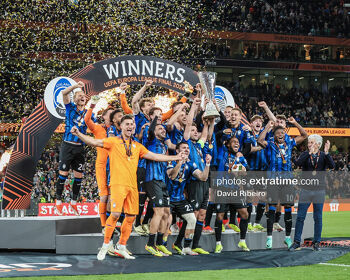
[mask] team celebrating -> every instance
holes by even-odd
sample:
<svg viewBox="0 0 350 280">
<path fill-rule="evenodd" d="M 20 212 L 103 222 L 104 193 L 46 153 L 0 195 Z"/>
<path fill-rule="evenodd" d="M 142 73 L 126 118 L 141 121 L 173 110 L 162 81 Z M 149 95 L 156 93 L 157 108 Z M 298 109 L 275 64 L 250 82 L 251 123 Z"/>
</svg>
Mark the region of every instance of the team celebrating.
<svg viewBox="0 0 350 280">
<path fill-rule="evenodd" d="M 198 245 L 203 231 L 215 232 L 216 246 L 214 253 L 219 253 L 224 249 L 221 242 L 222 233 L 225 229 L 225 220 L 230 219 L 227 226 L 240 234 L 239 248 L 245 251 L 249 251 L 246 241 L 246 231 L 267 231 L 266 248 L 271 249 L 273 244 L 272 237 L 273 230 L 284 230 L 279 224 L 280 206 L 284 206 L 285 236 L 284 242 L 290 250 L 299 249 L 303 220 L 309 204 L 304 206 L 302 215 L 297 223 L 299 233 L 293 243 L 290 236 L 292 229 L 292 204 L 283 204 L 271 203 L 261 200 L 257 203 L 255 222 L 251 224 L 251 216 L 254 202 L 249 200 L 228 204 L 215 204 L 209 202 L 210 182 L 210 174 L 214 171 L 292 171 L 292 149 L 308 138 L 306 131 L 291 117 L 287 118 L 283 115 L 274 116 L 265 102 L 259 102 L 258 106 L 265 112 L 269 119 L 265 128 L 263 116 L 259 115 L 252 116 L 249 124 L 243 124 L 244 115 L 238 107 L 227 106 L 222 113 L 214 100 L 215 105 L 220 115 L 217 119 L 203 117 L 206 105 L 209 101 L 204 95 L 199 83 L 195 88 L 188 86 L 188 94 L 173 104 L 168 112 L 162 112 L 162 108 L 156 107 L 152 98 L 142 98 L 146 91 L 153 84 L 152 80 L 147 80 L 142 88 L 132 97 L 131 109 L 128 105 L 125 92 L 128 86 L 125 82 L 120 85 L 120 108 L 109 107 L 101 113 L 101 123 L 97 122 L 92 111 L 99 100 L 99 96 L 92 96 L 90 109 L 86 110 L 87 98 L 84 92 L 84 84 L 80 82 L 61 91 L 66 109 L 65 132 L 60 154 L 59 177 L 56 187 L 56 214 L 62 215 L 62 195 L 64 184 L 71 168 L 74 173 L 73 195 L 70 206 L 78 216 L 77 202 L 83 176 L 84 154 L 84 144 L 97 148 L 96 177 L 100 197 L 99 210 L 104 242 L 97 256 L 97 260 L 103 260 L 107 254 L 128 259 L 135 258 L 126 246 L 132 230 L 141 235 L 149 235 L 145 250 L 158 257 L 168 256 L 174 254 L 187 255 L 210 254 Z M 306 170 L 324 170 L 332 167 L 333 162 L 328 153 L 330 144 L 328 140 L 320 157 L 321 138 L 311 135 L 308 140 L 309 144 L 309 152 L 296 162 Z M 176 216 L 182 220 L 182 224 L 172 248 L 173 253 L 166 247 L 170 228 L 177 220 Z M 300 136 L 293 138 L 286 133 L 287 122 L 293 125 L 299 130 Z M 120 234 L 119 240 L 114 247 L 113 238 L 118 223 Z M 267 220 L 267 230 L 260 223 L 265 212 Z M 210 226 L 212 215 L 216 212 L 214 231 Z M 316 250 L 321 234 L 318 230 L 315 245 Z M 322 208 L 320 217 L 315 223 L 322 223 Z M 95 137 L 86 135 L 88 128 Z M 69 97 L 73 91 L 73 102 Z M 239 223 L 235 220 L 238 212 Z M 143 209 L 148 199 L 147 209 Z"/>
</svg>

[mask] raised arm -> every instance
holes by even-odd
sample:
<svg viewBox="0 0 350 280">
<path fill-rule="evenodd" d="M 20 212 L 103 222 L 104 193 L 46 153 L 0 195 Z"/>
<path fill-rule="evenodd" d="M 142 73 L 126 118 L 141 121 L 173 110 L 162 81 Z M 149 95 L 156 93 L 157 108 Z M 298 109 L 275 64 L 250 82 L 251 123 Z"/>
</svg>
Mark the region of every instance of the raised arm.
<svg viewBox="0 0 350 280">
<path fill-rule="evenodd" d="M 204 126 L 201 134 L 201 138 L 198 140 L 204 143 L 207 141 L 208 135 L 208 120 L 204 120 Z"/>
<path fill-rule="evenodd" d="M 183 161 L 178 161 L 175 167 L 172 168 L 167 170 L 167 174 L 170 179 L 173 180 L 177 177 L 181 167 L 183 163 Z"/>
<path fill-rule="evenodd" d="M 202 181 L 206 181 L 208 179 L 210 168 L 210 163 L 212 158 L 210 154 L 207 154 L 206 157 L 206 165 L 204 170 L 202 171 L 201 171 L 197 169 L 193 174 L 193 176 Z"/>
<path fill-rule="evenodd" d="M 331 141 L 327 140 L 324 147 L 325 157 L 326 164 L 329 169 L 333 169 L 335 168 L 335 164 L 333 160 L 333 159 L 329 153 L 330 143 L 330 142 Z"/>
<path fill-rule="evenodd" d="M 173 109 L 171 109 L 169 110 L 162 115 L 162 122 L 166 121 L 167 120 L 172 117 L 174 113 Z M 180 101 L 180 102 L 185 103 L 186 103 L 187 99 L 186 97 L 182 97 Z"/>
<path fill-rule="evenodd" d="M 79 82 L 76 84 L 71 86 L 66 88 L 67 89 L 62 90 L 63 100 L 64 104 L 69 104 L 70 102 L 70 95 L 69 97 L 70 92 L 71 92 L 75 89 L 79 88 L 83 88 L 84 87 L 84 83 L 83 82 Z"/>
<path fill-rule="evenodd" d="M 71 133 L 76 136 L 85 143 L 90 146 L 95 147 L 99 147 L 103 148 L 103 140 L 101 139 L 96 139 L 94 138 L 81 133 L 76 126 L 71 129 Z"/>
<path fill-rule="evenodd" d="M 301 135 L 296 137 L 295 136 L 295 140 L 296 144 L 299 144 L 303 142 L 308 136 L 308 135 L 304 128 L 297 122 L 296 121 L 293 117 L 289 117 L 291 118 L 288 118 L 288 122 L 292 124 L 297 127 L 298 130 Z"/>
<path fill-rule="evenodd" d="M 184 103 L 180 109 L 178 109 L 176 113 L 171 116 L 170 119 L 167 124 L 167 131 L 172 131 L 175 124 L 178 118 L 183 111 L 184 108 L 188 108 L 189 106 L 189 104 L 188 103 Z"/>
<path fill-rule="evenodd" d="M 155 133 L 154 132 L 157 124 L 158 116 L 155 116 L 155 117 L 151 123 L 148 131 L 148 141 L 153 141 L 155 137 Z"/>
<path fill-rule="evenodd" d="M 183 137 L 185 141 L 189 140 L 190 136 L 191 127 L 193 122 L 194 116 L 197 109 L 201 102 L 201 99 L 197 97 L 196 97 L 193 102 L 189 113 L 187 116 L 186 120 L 186 124 L 184 133 L 184 137 Z"/>
<path fill-rule="evenodd" d="M 120 103 L 123 110 L 125 114 L 132 114 L 133 112 L 131 108 L 129 106 L 127 102 L 127 100 L 125 92 L 127 87 L 128 87 L 127 83 L 123 82 L 122 84 L 121 82 L 120 88 L 121 92 L 119 96 L 120 100 Z"/>
<path fill-rule="evenodd" d="M 267 146 L 267 141 L 265 141 L 266 135 L 272 128 L 274 124 L 274 122 L 273 121 L 269 121 L 267 125 L 266 124 L 265 128 L 260 134 L 257 140 L 258 144 L 264 148 Z"/>
<path fill-rule="evenodd" d="M 153 83 L 153 81 L 151 80 L 146 80 L 144 85 L 134 96 L 132 100 L 132 110 L 135 115 L 136 115 L 140 112 L 139 103 L 140 100 L 145 92 Z"/>
<path fill-rule="evenodd" d="M 90 130 L 93 134 L 98 125 L 96 123 L 95 124 L 91 118 L 92 117 L 92 113 L 93 109 L 100 99 L 98 95 L 95 95 L 91 97 L 91 104 L 89 109 L 86 114 L 84 118 L 84 120 Z"/>
<path fill-rule="evenodd" d="M 212 140 L 213 132 L 214 134 L 215 123 L 215 119 L 211 119 L 209 120 L 209 124 L 208 133 L 207 140 L 211 141 Z"/>
<path fill-rule="evenodd" d="M 276 118 L 272 112 L 267 105 L 265 101 L 260 101 L 262 102 L 258 102 L 258 106 L 262 108 L 263 108 L 269 119 L 270 120 L 274 122 L 276 121 Z"/>
</svg>

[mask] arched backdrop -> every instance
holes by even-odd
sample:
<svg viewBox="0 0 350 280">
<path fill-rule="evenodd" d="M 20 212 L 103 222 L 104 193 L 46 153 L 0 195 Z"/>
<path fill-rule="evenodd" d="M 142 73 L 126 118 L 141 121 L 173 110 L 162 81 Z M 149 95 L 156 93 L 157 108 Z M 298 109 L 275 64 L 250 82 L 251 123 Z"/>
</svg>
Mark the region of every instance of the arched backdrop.
<svg viewBox="0 0 350 280">
<path fill-rule="evenodd" d="M 6 171 L 2 207 L 4 209 L 28 209 L 30 205 L 31 195 L 33 184 L 33 179 L 36 169 L 37 164 L 45 147 L 55 130 L 62 121 L 62 116 L 64 116 L 64 109 L 57 102 L 59 92 L 64 88 L 70 85 L 70 79 L 61 78 L 63 79 L 54 80 L 54 85 L 45 89 L 45 100 L 43 99 L 28 118 L 20 131 L 17 139 Z M 73 74 L 69 77 L 76 82 L 82 81 L 85 85 L 84 90 L 89 97 L 97 94 L 105 90 L 111 89 L 116 87 L 124 81 L 130 84 L 143 84 L 147 78 L 153 79 L 154 85 L 164 87 L 185 94 L 184 89 L 184 81 L 188 81 L 193 87 L 199 82 L 198 77 L 195 71 L 183 65 L 159 58 L 146 56 L 123 56 L 102 61 L 89 65 Z M 52 98 L 47 98 L 46 93 L 49 92 Z M 56 113 L 60 113 L 61 117 Z"/>
</svg>

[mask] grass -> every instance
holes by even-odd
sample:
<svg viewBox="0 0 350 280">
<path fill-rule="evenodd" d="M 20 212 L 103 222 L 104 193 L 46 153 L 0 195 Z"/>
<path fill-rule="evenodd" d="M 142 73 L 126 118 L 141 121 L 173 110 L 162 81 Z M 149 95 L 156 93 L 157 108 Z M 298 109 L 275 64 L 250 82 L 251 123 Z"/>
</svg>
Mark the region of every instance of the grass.
<svg viewBox="0 0 350 280">
<path fill-rule="evenodd" d="M 341 212 L 324 212 L 323 215 L 323 224 L 322 237 L 350 237 L 350 211 L 343 211 Z"/>
<path fill-rule="evenodd" d="M 181 272 L 157 273 L 131 274 L 117 275 L 119 274 L 109 275 L 66 276 L 42 277 L 26 277 L 20 279 L 30 280 L 110 280 L 119 279 L 123 280 L 140 279 L 144 280 L 165 279 L 170 280 L 174 279 L 178 280 L 197 279 L 201 280 L 210 279 L 247 279 L 251 280 L 255 279 L 262 280 L 268 279 L 299 280 L 305 279 L 309 280 L 330 279 L 335 280 L 340 279 L 349 279 L 350 271 L 350 267 L 332 266 L 320 265 L 315 265 L 291 267 L 274 268 L 252 269 L 216 270 Z M 324 227 L 322 237 L 350 237 L 350 212 L 325 212 L 323 218 Z M 350 252 L 348 254 L 330 261 L 329 263 L 350 265 Z M 1 278 L 4 279 L 19 279 L 21 278 Z"/>
</svg>

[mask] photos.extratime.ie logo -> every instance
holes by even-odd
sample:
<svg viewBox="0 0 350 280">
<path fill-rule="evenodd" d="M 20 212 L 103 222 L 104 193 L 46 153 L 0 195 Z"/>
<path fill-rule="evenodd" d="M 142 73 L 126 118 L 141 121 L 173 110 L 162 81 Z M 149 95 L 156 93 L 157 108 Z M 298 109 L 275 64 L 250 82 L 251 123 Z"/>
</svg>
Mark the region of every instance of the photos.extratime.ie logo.
<svg viewBox="0 0 350 280">
<path fill-rule="evenodd" d="M 336 174 L 338 172 L 307 172 L 303 171 L 293 172 L 252 171 L 243 171 L 229 172 L 220 171 L 211 173 L 211 180 L 210 201 L 214 203 L 234 204 L 239 203 L 249 203 L 259 201 L 269 203 L 283 203 L 294 204 L 298 195 L 302 190 L 316 193 L 312 197 L 318 201 L 308 201 L 313 202 L 323 203 L 326 197 L 330 195 L 334 186 L 340 184 L 334 184 L 336 179 L 341 185 L 350 190 L 350 175 Z"/>
</svg>

